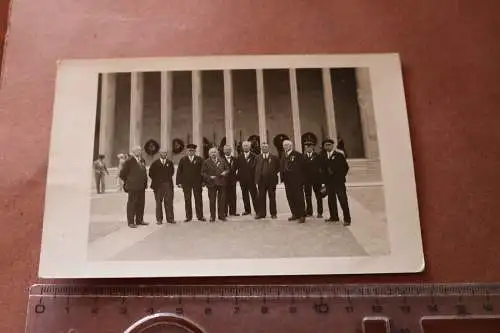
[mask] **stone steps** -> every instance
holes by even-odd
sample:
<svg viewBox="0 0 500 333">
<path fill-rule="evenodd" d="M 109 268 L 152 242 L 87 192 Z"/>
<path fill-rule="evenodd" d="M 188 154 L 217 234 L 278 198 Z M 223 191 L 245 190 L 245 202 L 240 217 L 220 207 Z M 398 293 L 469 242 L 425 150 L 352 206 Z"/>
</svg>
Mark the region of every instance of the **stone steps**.
<svg viewBox="0 0 500 333">
<path fill-rule="evenodd" d="M 378 183 L 382 182 L 381 169 L 379 160 L 357 159 L 352 159 L 348 160 L 350 170 L 347 176 L 347 182 L 351 184 L 364 183 Z M 118 174 L 118 168 L 110 168 L 109 171 L 110 175 L 106 177 L 106 189 L 108 190 L 117 189 L 116 182 Z M 95 190 L 95 182 L 96 181 L 92 180 L 92 189 Z"/>
</svg>

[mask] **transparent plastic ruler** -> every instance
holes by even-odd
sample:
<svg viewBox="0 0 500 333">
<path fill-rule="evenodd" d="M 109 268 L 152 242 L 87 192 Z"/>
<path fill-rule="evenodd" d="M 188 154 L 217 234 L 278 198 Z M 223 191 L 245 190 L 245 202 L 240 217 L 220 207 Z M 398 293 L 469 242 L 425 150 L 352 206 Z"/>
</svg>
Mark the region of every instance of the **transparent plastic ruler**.
<svg viewBox="0 0 500 333">
<path fill-rule="evenodd" d="M 436 322 L 457 321 L 461 327 L 472 320 L 483 326 L 481 333 L 500 332 L 500 285 L 462 284 L 347 285 L 206 285 L 124 286 L 56 285 L 35 285 L 30 289 L 27 315 L 27 333 L 161 333 L 219 333 L 223 332 L 318 333 L 351 333 L 380 332 L 414 333 L 424 332 Z"/>
</svg>

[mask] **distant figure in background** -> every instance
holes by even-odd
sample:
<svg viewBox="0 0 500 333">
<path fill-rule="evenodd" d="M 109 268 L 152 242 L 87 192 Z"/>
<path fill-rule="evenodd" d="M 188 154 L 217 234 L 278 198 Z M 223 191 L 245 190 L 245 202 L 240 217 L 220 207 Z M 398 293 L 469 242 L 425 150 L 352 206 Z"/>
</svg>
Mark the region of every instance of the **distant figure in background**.
<svg viewBox="0 0 500 333">
<path fill-rule="evenodd" d="M 248 141 L 244 141 L 242 144 L 242 153 L 238 156 L 237 160 L 238 164 L 238 180 L 240 183 L 244 206 L 244 211 L 242 215 L 247 215 L 251 214 L 250 196 L 251 197 L 253 206 L 256 213 L 258 213 L 257 194 L 257 190 L 255 182 L 255 174 L 256 156 L 251 150 L 251 143 Z"/>
<path fill-rule="evenodd" d="M 156 216 L 157 224 L 162 224 L 163 218 L 163 205 L 165 210 L 166 223 L 175 224 L 173 205 L 173 182 L 174 166 L 172 161 L 167 158 L 167 152 L 162 150 L 160 153 L 160 158 L 152 163 L 149 170 L 149 176 L 152 180 L 151 187 L 153 189 L 156 203 Z"/>
<path fill-rule="evenodd" d="M 320 193 L 322 182 L 322 160 L 320 155 L 314 151 L 314 144 L 311 140 L 304 143 L 305 148 L 304 157 L 304 164 L 305 174 L 304 190 L 306 202 L 306 216 L 313 216 L 312 199 L 312 193 L 314 190 L 317 206 L 317 217 L 322 219 L 323 209 L 323 198 Z"/>
<path fill-rule="evenodd" d="M 97 192 L 98 194 L 103 193 L 105 193 L 105 175 L 109 175 L 106 165 L 104 161 L 105 156 L 101 154 L 98 157 L 98 159 L 94 161 L 93 166 L 95 178 Z"/>
<path fill-rule="evenodd" d="M 139 146 L 132 150 L 132 157 L 125 162 L 119 176 L 124 182 L 124 190 L 128 193 L 127 210 L 127 215 L 128 227 L 135 228 L 139 225 L 147 225 L 148 223 L 144 222 L 143 217 L 144 217 L 145 199 L 145 191 L 147 187 L 148 180 L 145 161 L 142 157 L 142 148 Z"/>
<path fill-rule="evenodd" d="M 119 174 L 128 158 L 128 155 L 126 154 L 121 153 L 117 155 L 118 161 L 118 174 L 116 177 L 117 192 L 122 192 L 123 190 L 123 186 L 124 182 L 123 181 L 119 176 Z"/>
<path fill-rule="evenodd" d="M 306 214 L 305 213 L 304 190 L 303 191 L 304 183 L 304 162 L 303 155 L 294 149 L 291 140 L 284 140 L 283 143 L 284 152 L 281 165 L 281 178 L 285 185 L 287 199 L 292 215 L 288 220 L 290 221 L 299 220 L 299 223 L 304 223 Z"/>
<path fill-rule="evenodd" d="M 199 156 L 196 155 L 197 144 L 187 144 L 187 155 L 181 158 L 178 165 L 176 177 L 176 182 L 177 186 L 183 189 L 185 204 L 185 209 L 186 217 L 185 222 L 188 222 L 192 220 L 192 196 L 194 196 L 196 214 L 198 221 L 206 221 L 203 215 L 202 188 L 203 180 L 201 174 L 201 170 L 203 163 L 203 159 Z"/>
<path fill-rule="evenodd" d="M 261 154 L 256 158 L 255 177 L 255 182 L 258 187 L 258 210 L 255 218 L 260 219 L 265 218 L 267 213 L 266 202 L 266 194 L 268 195 L 269 199 L 270 214 L 272 219 L 277 219 L 276 194 L 276 187 L 278 183 L 278 174 L 280 170 L 280 162 L 278 156 L 269 153 L 269 147 L 268 143 L 264 142 L 261 145 Z"/>
<path fill-rule="evenodd" d="M 236 216 L 240 215 L 236 211 L 236 190 L 237 174 L 238 166 L 236 158 L 232 156 L 232 149 L 230 145 L 225 145 L 223 149 L 224 158 L 227 163 L 229 167 L 229 172 L 226 178 L 226 185 L 225 189 L 226 199 L 226 206 L 225 210 L 226 216 Z"/>
<path fill-rule="evenodd" d="M 225 196 L 226 178 L 229 173 L 229 166 L 226 161 L 226 160 L 219 157 L 217 148 L 214 147 L 209 149 L 209 158 L 204 161 L 201 173 L 207 185 L 208 191 L 210 210 L 210 222 L 215 222 L 215 217 L 217 212 L 218 219 L 222 221 L 226 221 L 226 207 Z"/>
<path fill-rule="evenodd" d="M 343 212 L 344 220 L 344 226 L 347 226 L 351 224 L 351 219 L 345 183 L 347 174 L 349 169 L 346 159 L 342 151 L 336 148 L 333 140 L 325 140 L 325 154 L 322 165 L 324 181 L 327 190 L 328 198 L 328 202 L 330 214 L 330 218 L 325 221 L 328 222 L 339 222 L 339 219 L 337 205 L 337 196 Z"/>
</svg>

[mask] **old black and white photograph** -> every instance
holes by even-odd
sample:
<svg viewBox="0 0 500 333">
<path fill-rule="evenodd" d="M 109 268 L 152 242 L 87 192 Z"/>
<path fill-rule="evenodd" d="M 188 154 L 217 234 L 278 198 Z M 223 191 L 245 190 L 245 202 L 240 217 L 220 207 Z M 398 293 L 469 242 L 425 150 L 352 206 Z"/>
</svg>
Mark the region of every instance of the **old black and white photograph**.
<svg viewBox="0 0 500 333">
<path fill-rule="evenodd" d="M 111 277 L 332 274 L 407 272 L 423 270 L 420 229 L 400 59 L 395 53 L 374 55 L 246 56 L 98 60 L 71 60 L 59 62 L 44 228 L 44 237 L 40 270 L 53 277 Z M 73 208 L 74 214 L 60 213 Z"/>
</svg>

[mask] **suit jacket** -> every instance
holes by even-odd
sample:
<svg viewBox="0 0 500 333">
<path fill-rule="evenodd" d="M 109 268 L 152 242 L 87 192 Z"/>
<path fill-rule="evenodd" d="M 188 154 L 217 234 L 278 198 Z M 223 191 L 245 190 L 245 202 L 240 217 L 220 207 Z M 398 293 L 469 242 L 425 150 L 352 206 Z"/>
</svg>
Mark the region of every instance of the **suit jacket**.
<svg viewBox="0 0 500 333">
<path fill-rule="evenodd" d="M 325 153 L 322 160 L 323 183 L 346 183 L 346 176 L 349 170 L 349 167 L 345 157 L 341 152 L 334 151 L 331 158 L 328 158 L 328 155 Z"/>
<path fill-rule="evenodd" d="M 254 153 L 250 152 L 249 154 L 248 161 L 246 160 L 243 152 L 237 157 L 238 172 L 237 179 L 241 182 L 249 183 L 253 183 L 255 180 L 255 175 L 256 157 L 257 157 Z"/>
<path fill-rule="evenodd" d="M 261 182 L 265 182 L 274 185 L 278 185 L 278 174 L 280 171 L 280 162 L 279 158 L 275 155 L 269 153 L 266 161 L 261 153 L 256 157 L 255 176 L 255 183 L 258 184 Z M 264 167 L 266 167 L 265 163 L 267 163 L 268 173 L 267 175 L 264 175 Z"/>
<path fill-rule="evenodd" d="M 293 151 L 287 156 L 286 152 L 283 154 L 281 164 L 281 177 L 282 181 L 286 184 L 304 184 L 304 159 L 302 154 L 295 150 L 291 150 Z"/>
<path fill-rule="evenodd" d="M 234 184 L 237 182 L 237 177 L 238 165 L 237 158 L 230 156 L 229 162 L 228 165 L 229 169 L 229 173 L 226 177 L 226 181 L 229 183 Z M 227 164 L 227 159 L 225 155 L 223 158 L 226 162 Z"/>
<path fill-rule="evenodd" d="M 201 171 L 203 163 L 203 159 L 199 156 L 194 156 L 193 162 L 190 161 L 188 156 L 185 156 L 180 159 L 177 170 L 176 179 L 176 184 L 179 185 L 197 186 L 201 186 L 203 182 L 202 180 Z"/>
<path fill-rule="evenodd" d="M 172 161 L 167 158 L 164 166 L 161 162 L 161 159 L 158 159 L 152 163 L 149 170 L 149 176 L 152 180 L 151 185 L 151 189 L 156 190 L 162 183 L 167 182 L 173 185 L 173 180 L 172 180 L 174 172 L 174 166 Z"/>
<path fill-rule="evenodd" d="M 226 178 L 228 174 L 222 174 L 225 172 L 229 172 L 229 166 L 226 160 L 218 157 L 216 163 L 210 158 L 205 160 L 203 164 L 201 173 L 205 182 L 207 185 L 207 187 L 220 186 L 224 186 L 226 183 Z M 217 178 L 212 179 L 212 176 L 214 176 Z"/>
<path fill-rule="evenodd" d="M 148 180 L 145 162 L 144 159 L 141 159 L 139 164 L 134 156 L 125 162 L 118 176 L 124 181 L 124 189 L 127 191 L 137 191 L 146 189 Z"/>
<path fill-rule="evenodd" d="M 312 152 L 311 157 L 309 157 L 307 153 L 303 153 L 304 163 L 304 171 L 305 181 L 312 184 L 318 183 L 322 183 L 322 162 L 323 160 L 320 154 L 316 152 Z"/>
</svg>

